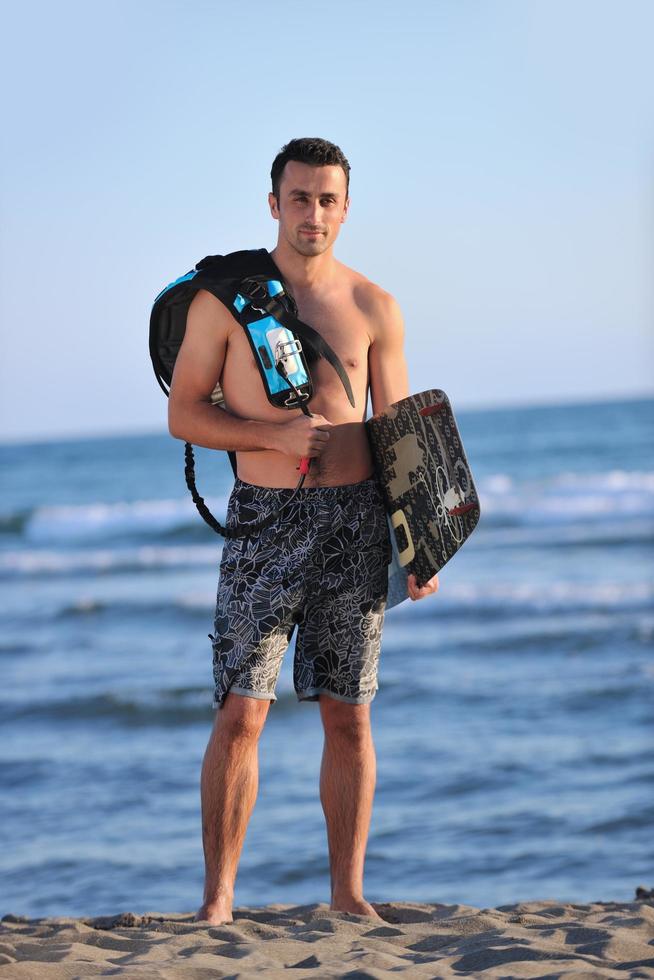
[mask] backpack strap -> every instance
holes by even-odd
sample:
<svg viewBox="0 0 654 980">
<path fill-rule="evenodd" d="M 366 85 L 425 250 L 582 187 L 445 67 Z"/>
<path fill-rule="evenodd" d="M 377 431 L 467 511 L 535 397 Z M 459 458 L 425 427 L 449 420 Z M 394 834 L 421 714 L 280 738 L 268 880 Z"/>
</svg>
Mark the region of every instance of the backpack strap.
<svg viewBox="0 0 654 980">
<path fill-rule="evenodd" d="M 290 497 L 279 508 L 257 523 L 243 527 L 229 528 L 220 524 L 209 510 L 204 499 L 197 490 L 195 479 L 195 462 L 192 444 L 185 442 L 185 480 L 197 509 L 204 521 L 217 533 L 226 538 L 234 539 L 251 537 L 279 520 L 282 510 L 292 503 L 303 486 L 308 468 L 301 470 L 298 482 Z M 235 467 L 233 476 L 237 476 Z"/>
<path fill-rule="evenodd" d="M 270 297 L 265 282 L 257 278 L 247 278 L 241 282 L 238 288 L 238 292 L 249 301 L 251 309 L 264 313 L 272 317 L 296 335 L 317 353 L 318 357 L 323 357 L 332 365 L 339 377 L 348 397 L 350 403 L 354 408 L 355 402 L 349 378 L 340 360 L 331 347 L 317 331 L 291 313 L 279 300 L 280 294 Z"/>
</svg>

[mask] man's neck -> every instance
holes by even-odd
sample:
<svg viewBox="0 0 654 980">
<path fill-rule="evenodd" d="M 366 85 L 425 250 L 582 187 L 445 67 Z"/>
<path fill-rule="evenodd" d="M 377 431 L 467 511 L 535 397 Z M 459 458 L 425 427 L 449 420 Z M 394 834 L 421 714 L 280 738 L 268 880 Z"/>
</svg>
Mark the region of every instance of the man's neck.
<svg viewBox="0 0 654 980">
<path fill-rule="evenodd" d="M 323 254 L 312 256 L 303 255 L 285 243 L 278 241 L 277 245 L 270 253 L 273 260 L 292 290 L 312 289 L 325 283 L 333 277 L 336 264 L 331 247 Z"/>
</svg>

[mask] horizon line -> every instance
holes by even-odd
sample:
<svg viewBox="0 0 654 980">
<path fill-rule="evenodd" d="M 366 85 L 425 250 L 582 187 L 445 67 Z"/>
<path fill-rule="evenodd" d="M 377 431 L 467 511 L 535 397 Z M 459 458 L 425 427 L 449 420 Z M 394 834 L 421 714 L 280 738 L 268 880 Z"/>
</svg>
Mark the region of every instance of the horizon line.
<svg viewBox="0 0 654 980">
<path fill-rule="evenodd" d="M 459 405 L 456 410 L 457 415 L 507 411 L 512 410 L 526 411 L 551 408 L 579 407 L 585 405 L 615 404 L 645 401 L 654 401 L 654 390 L 633 394 L 594 396 L 567 397 L 561 400 L 534 400 L 526 402 L 496 402 L 489 404 L 470 402 Z M 11 436 L 0 433 L 0 447 L 65 442 L 79 442 L 98 439 L 140 438 L 150 436 L 170 435 L 166 428 L 157 429 L 107 430 L 52 433 L 40 433 Z"/>
</svg>

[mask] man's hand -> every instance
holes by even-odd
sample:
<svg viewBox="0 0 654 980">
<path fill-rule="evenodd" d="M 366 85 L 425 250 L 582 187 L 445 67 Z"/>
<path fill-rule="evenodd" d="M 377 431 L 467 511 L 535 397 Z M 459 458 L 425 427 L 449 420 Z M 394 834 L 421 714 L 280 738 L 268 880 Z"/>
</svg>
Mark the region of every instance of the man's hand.
<svg viewBox="0 0 654 980">
<path fill-rule="evenodd" d="M 438 575 L 434 576 L 421 587 L 418 587 L 416 577 L 413 573 L 408 576 L 408 593 L 411 600 L 415 601 L 437 592 L 439 587 Z"/>
<path fill-rule="evenodd" d="M 333 424 L 321 415 L 316 414 L 309 417 L 302 414 L 286 422 L 276 423 L 274 427 L 275 449 L 287 455 L 294 456 L 315 458 L 320 456 L 326 447 L 330 437 L 329 429 Z"/>
</svg>

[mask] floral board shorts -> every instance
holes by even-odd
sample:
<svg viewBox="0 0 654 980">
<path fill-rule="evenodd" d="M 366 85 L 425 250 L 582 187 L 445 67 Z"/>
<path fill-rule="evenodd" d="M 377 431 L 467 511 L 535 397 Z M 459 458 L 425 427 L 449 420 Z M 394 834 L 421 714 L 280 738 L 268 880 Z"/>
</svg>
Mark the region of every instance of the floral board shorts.
<svg viewBox="0 0 654 980">
<path fill-rule="evenodd" d="M 293 674 L 298 701 L 317 701 L 321 693 L 349 703 L 369 703 L 377 691 L 377 673 L 388 580 L 391 547 L 382 493 L 375 479 L 369 479 L 356 484 L 301 489 L 293 501 L 282 510 L 278 522 L 249 538 L 225 539 L 221 562 L 212 642 L 215 689 L 213 707 L 221 708 L 228 691 L 274 702 L 276 684 L 285 652 L 298 626 Z M 259 487 L 237 479 L 228 503 L 227 527 L 257 523 L 290 499 L 293 489 Z"/>
</svg>

